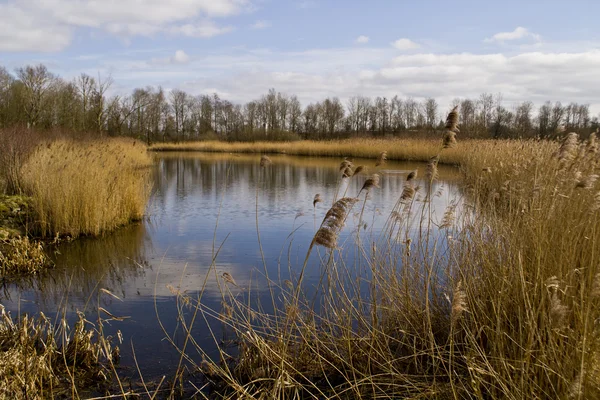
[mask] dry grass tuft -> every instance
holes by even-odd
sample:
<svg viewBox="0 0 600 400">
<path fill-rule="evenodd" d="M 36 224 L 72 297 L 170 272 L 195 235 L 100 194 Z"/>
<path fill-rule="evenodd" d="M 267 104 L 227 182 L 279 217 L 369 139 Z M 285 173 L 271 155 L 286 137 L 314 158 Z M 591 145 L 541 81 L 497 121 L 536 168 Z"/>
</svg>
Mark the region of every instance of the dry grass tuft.
<svg viewBox="0 0 600 400">
<path fill-rule="evenodd" d="M 0 398 L 13 399 L 26 399 L 65 398 L 84 389 L 99 388 L 106 384 L 111 373 L 108 365 L 114 361 L 115 354 L 118 354 L 118 348 L 111 346 L 110 339 L 97 334 L 95 330 L 87 328 L 91 325 L 81 313 L 73 329 L 69 330 L 68 325 L 64 319 L 55 326 L 42 313 L 36 320 L 26 315 L 15 321 L 0 304 Z"/>
<path fill-rule="evenodd" d="M 5 240 L 0 240 L 0 277 L 7 278 L 16 277 L 26 275 L 34 275 L 44 271 L 53 266 L 53 264 L 44 251 L 41 243 L 31 241 L 26 237 L 18 237 Z"/>
</svg>

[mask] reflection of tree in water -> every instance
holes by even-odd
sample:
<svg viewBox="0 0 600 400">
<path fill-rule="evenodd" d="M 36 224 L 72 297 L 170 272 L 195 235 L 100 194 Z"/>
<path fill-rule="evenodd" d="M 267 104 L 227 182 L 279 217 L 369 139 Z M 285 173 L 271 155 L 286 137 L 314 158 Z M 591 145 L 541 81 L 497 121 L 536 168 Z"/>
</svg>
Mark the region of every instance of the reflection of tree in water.
<svg viewBox="0 0 600 400">
<path fill-rule="evenodd" d="M 174 153 L 176 154 L 159 154 L 155 172 L 155 192 L 153 198 L 157 206 L 163 206 L 169 197 L 179 201 L 189 196 L 198 195 L 204 199 L 209 198 L 217 199 L 226 189 L 245 187 L 249 196 L 254 198 L 254 192 L 257 184 L 261 186 L 261 199 L 265 206 L 273 207 L 286 198 L 296 199 L 300 196 L 306 196 L 306 189 L 312 187 L 335 187 L 340 179 L 339 158 L 317 158 L 286 156 L 271 156 L 273 162 L 267 169 L 259 166 L 260 154 L 250 154 Z M 350 179 L 350 187 L 347 194 L 354 197 L 369 174 L 376 172 L 381 173 L 381 187 L 386 196 L 396 197 L 401 193 L 405 175 L 399 175 L 397 171 L 390 173 L 394 168 L 411 171 L 419 167 L 424 175 L 424 163 L 399 163 L 389 162 L 382 174 L 380 168 L 374 167 L 375 160 L 356 160 L 355 165 L 363 164 L 367 167 L 364 172 L 357 177 Z M 458 179 L 456 168 L 440 166 L 441 180 L 447 182 Z M 314 192 L 307 197 L 306 204 L 310 206 Z M 331 199 L 323 199 L 327 203 Z"/>
<path fill-rule="evenodd" d="M 96 304 L 97 289 L 104 288 L 120 296 L 125 297 L 124 283 L 131 279 L 142 275 L 147 264 L 144 255 L 150 240 L 145 223 L 135 223 L 98 238 L 81 238 L 69 243 L 64 243 L 57 246 L 48 246 L 47 250 L 56 264 L 56 268 L 38 277 L 24 279 L 5 285 L 2 295 L 6 300 L 15 300 L 15 295 L 19 292 L 19 298 L 31 298 L 44 309 L 51 309 L 66 301 L 74 305 L 88 302 Z"/>
</svg>

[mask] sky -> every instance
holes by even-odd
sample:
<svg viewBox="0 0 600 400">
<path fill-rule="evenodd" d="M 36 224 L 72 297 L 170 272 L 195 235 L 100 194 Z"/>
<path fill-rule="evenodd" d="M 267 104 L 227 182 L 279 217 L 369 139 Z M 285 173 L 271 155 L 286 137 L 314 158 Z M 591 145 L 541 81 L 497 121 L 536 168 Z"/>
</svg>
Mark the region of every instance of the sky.
<svg viewBox="0 0 600 400">
<path fill-rule="evenodd" d="M 335 95 L 345 102 L 350 96 L 436 98 L 441 106 L 448 106 L 454 98 L 476 98 L 482 93 L 501 93 L 506 106 L 527 100 L 538 105 L 547 100 L 590 104 L 594 116 L 600 113 L 600 1 L 509 0 L 499 1 L 369 0 L 0 0 L 0 64 L 10 70 L 29 64 L 43 63 L 53 72 L 66 79 L 72 79 L 81 73 L 113 78 L 112 93 L 130 93 L 134 87 L 160 86 L 167 90 L 178 88 L 194 95 L 215 93 L 235 103 L 243 103 L 258 98 L 272 88 L 289 95 L 296 94 L 303 105 Z"/>
</svg>

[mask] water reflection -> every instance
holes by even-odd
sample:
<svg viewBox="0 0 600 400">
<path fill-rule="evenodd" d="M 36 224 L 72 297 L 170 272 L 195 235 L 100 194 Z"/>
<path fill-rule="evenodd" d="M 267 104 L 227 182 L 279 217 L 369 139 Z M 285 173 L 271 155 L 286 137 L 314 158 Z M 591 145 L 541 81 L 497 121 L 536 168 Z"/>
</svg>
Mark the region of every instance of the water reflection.
<svg viewBox="0 0 600 400">
<path fill-rule="evenodd" d="M 161 375 L 179 360 L 178 355 L 163 339 L 165 335 L 157 321 L 159 316 L 167 332 L 177 332 L 176 292 L 194 295 L 203 287 L 207 288 L 202 302 L 218 311 L 221 301 L 217 277 L 226 272 L 235 278 L 238 292 L 250 288 L 259 297 L 265 290 L 265 273 L 282 280 L 297 274 L 315 231 L 337 193 L 355 197 L 370 173 L 381 173 L 380 188 L 373 190 L 365 205 L 362 222 L 368 223 L 366 233 L 376 235 L 400 196 L 407 174 L 417 168 L 424 176 L 425 164 L 389 162 L 384 168 L 375 168 L 373 160 L 353 160 L 356 165 L 366 165 L 366 171 L 340 185 L 339 158 L 306 158 L 281 155 L 272 157 L 272 165 L 261 169 L 258 155 L 179 153 L 155 155 L 154 191 L 148 206 L 148 220 L 97 239 L 83 239 L 58 246 L 54 256 L 58 268 L 28 285 L 13 285 L 6 288 L 6 296 L 0 300 L 10 311 L 44 312 L 48 314 L 59 311 L 94 310 L 101 305 L 115 315 L 132 317 L 126 321 L 113 323 L 112 329 L 122 331 L 126 341 L 133 340 L 145 376 Z M 440 221 L 446 208 L 460 195 L 456 185 L 458 175 L 456 169 L 439 166 L 439 180 L 431 190 L 440 194 L 431 200 L 432 211 Z M 319 257 L 324 254 L 313 250 L 304 283 L 315 286 L 319 279 Z M 205 325 L 199 323 L 193 331 L 197 342 L 205 346 L 215 346 Z M 356 228 L 362 201 L 348 221 L 340 240 L 342 244 Z M 131 348 L 125 347 L 122 352 L 122 365 L 132 366 Z M 105 288 L 120 297 L 122 301 L 98 294 L 98 288 Z M 257 219 L 265 259 L 266 273 L 258 244 Z M 324 201 L 313 208 L 313 197 L 319 192 Z M 355 253 L 351 248 L 345 253 L 351 259 Z"/>
</svg>

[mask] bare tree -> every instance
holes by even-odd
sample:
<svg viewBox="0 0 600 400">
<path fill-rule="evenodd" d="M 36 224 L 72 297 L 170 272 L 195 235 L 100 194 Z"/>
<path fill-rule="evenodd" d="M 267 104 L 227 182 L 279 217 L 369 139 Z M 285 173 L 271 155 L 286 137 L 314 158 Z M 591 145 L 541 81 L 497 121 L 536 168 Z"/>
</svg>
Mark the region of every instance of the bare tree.
<svg viewBox="0 0 600 400">
<path fill-rule="evenodd" d="M 423 106 L 425 110 L 425 115 L 427 127 L 430 130 L 434 130 L 436 125 L 437 113 L 438 106 L 437 101 L 433 98 L 427 98 L 425 101 Z"/>
<path fill-rule="evenodd" d="M 24 111 L 26 115 L 28 127 L 34 127 L 39 121 L 44 103 L 47 99 L 47 95 L 56 78 L 44 65 L 39 64 L 35 66 L 27 66 L 16 70 L 17 76 L 24 86 Z"/>
</svg>

